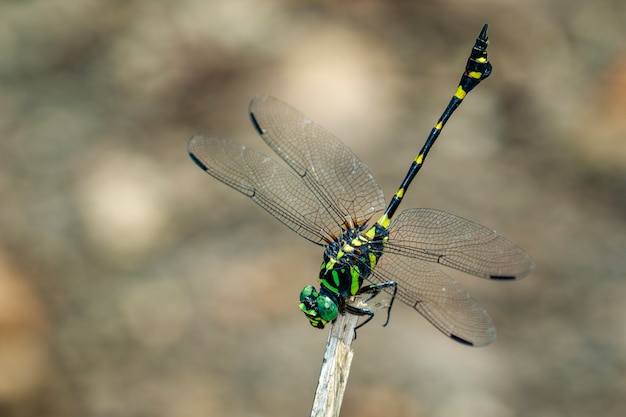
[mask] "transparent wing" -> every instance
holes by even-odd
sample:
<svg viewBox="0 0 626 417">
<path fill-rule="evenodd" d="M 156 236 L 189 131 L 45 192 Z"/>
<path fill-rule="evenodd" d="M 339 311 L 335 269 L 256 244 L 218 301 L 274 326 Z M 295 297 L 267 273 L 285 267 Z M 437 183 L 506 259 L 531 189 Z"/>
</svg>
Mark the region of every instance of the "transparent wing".
<svg viewBox="0 0 626 417">
<path fill-rule="evenodd" d="M 339 224 L 344 224 L 347 217 L 360 224 L 371 218 L 373 214 L 385 208 L 384 196 L 368 169 L 351 150 L 329 132 L 292 107 L 270 96 L 260 95 L 252 100 L 249 110 L 252 121 L 262 138 L 302 179 L 306 185 Z"/>
<path fill-rule="evenodd" d="M 269 213 L 298 234 L 311 242 L 322 245 L 328 237 L 330 232 L 334 232 L 338 226 L 328 212 L 297 175 L 262 153 L 225 139 L 200 135 L 196 135 L 188 142 L 188 152 L 196 164 L 215 178 L 250 198 Z"/>
<path fill-rule="evenodd" d="M 522 278 L 532 271 L 534 265 L 532 259 L 521 249 L 494 231 L 476 223 L 440 210 L 421 208 L 404 210 L 394 220 L 389 229 L 389 243 L 384 253 L 393 253 L 441 264 L 479 277 L 504 280 Z"/>
<path fill-rule="evenodd" d="M 496 337 L 496 329 L 489 315 L 470 295 L 459 283 L 434 266 L 415 258 L 403 256 L 385 251 L 372 273 L 368 279 L 373 282 L 395 281 L 398 285 L 396 298 L 415 309 L 445 335 L 459 342 L 475 346 L 484 346 L 494 341 Z"/>
</svg>

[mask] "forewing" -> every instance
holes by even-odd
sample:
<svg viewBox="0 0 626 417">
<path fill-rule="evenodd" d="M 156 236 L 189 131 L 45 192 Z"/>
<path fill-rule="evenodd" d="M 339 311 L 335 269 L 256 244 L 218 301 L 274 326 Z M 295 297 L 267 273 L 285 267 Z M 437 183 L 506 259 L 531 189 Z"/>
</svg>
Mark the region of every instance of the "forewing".
<svg viewBox="0 0 626 417">
<path fill-rule="evenodd" d="M 403 211 L 394 220 L 389 229 L 389 243 L 385 251 L 437 263 L 480 277 L 500 280 L 519 279 L 531 272 L 534 266 L 532 259 L 520 248 L 494 231 L 476 223 L 449 213 L 433 209 L 417 208 Z"/>
<path fill-rule="evenodd" d="M 321 245 L 330 232 L 336 230 L 337 224 L 298 176 L 269 157 L 232 141 L 215 137 L 196 135 L 188 142 L 188 152 L 196 164 L 215 178 L 250 198 L 284 224 L 304 238 Z"/>
<path fill-rule="evenodd" d="M 415 258 L 406 257 L 385 251 L 369 278 L 373 282 L 395 281 L 398 285 L 396 298 L 415 309 L 445 335 L 461 343 L 473 346 L 484 346 L 494 341 L 496 337 L 496 329 L 489 315 L 470 295 L 459 283 L 434 266 Z"/>
<path fill-rule="evenodd" d="M 373 214 L 385 208 L 384 196 L 368 169 L 350 149 L 329 132 L 292 107 L 270 96 L 260 95 L 252 100 L 249 110 L 253 124 L 263 139 L 302 179 L 306 185 L 339 224 L 343 224 L 347 218 L 360 223 L 370 219 Z"/>
</svg>

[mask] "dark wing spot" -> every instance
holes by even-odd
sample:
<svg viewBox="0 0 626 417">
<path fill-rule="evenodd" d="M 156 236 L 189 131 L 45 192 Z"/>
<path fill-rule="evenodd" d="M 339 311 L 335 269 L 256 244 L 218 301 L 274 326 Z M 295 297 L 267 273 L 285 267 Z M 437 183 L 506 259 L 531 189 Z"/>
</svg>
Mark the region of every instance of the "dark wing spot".
<svg viewBox="0 0 626 417">
<path fill-rule="evenodd" d="M 500 280 L 505 281 L 510 280 L 514 280 L 517 278 L 514 276 L 509 276 L 493 275 L 489 275 L 490 279 L 495 280 Z"/>
<path fill-rule="evenodd" d="M 198 159 L 191 153 L 189 153 L 189 155 L 193 162 L 205 171 L 208 171 L 207 167 Z"/>
<path fill-rule="evenodd" d="M 474 346 L 474 344 L 470 342 L 455 335 L 451 334 L 450 337 L 454 340 L 462 344 L 469 346 Z"/>
<path fill-rule="evenodd" d="M 253 113 L 251 111 L 250 114 L 250 118 L 252 123 L 254 127 L 261 136 L 262 134 L 263 136 L 264 132 L 258 123 Z"/>
</svg>

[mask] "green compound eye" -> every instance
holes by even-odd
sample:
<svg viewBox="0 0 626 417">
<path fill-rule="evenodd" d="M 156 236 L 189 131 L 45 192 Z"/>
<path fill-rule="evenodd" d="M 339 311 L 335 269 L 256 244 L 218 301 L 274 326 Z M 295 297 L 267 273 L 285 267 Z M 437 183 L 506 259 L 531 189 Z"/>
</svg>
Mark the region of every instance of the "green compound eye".
<svg viewBox="0 0 626 417">
<path fill-rule="evenodd" d="M 329 322 L 335 319 L 338 314 L 338 310 L 337 306 L 329 297 L 325 296 L 317 296 L 317 304 L 319 316 L 324 320 Z"/>
<path fill-rule="evenodd" d="M 310 285 L 306 285 L 301 292 L 300 297 L 300 302 L 303 303 L 308 300 L 315 299 L 318 297 L 318 294 L 314 287 Z"/>
</svg>

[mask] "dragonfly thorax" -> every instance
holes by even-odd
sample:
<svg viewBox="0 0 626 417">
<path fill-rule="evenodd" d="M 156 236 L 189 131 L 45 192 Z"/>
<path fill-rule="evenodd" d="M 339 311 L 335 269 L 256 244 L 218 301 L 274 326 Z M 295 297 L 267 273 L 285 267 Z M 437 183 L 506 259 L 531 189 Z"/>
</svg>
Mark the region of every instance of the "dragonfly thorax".
<svg viewBox="0 0 626 417">
<path fill-rule="evenodd" d="M 341 236 L 327 246 L 320 269 L 319 277 L 320 287 L 319 294 L 313 286 L 307 286 L 302 290 L 300 298 L 300 308 L 308 318 L 312 326 L 322 328 L 329 322 L 335 319 L 339 313 L 345 313 L 348 299 L 358 294 L 363 285 L 364 279 L 368 278 L 381 255 L 384 245 L 387 241 L 387 230 L 377 225 L 366 230 L 367 225 L 361 227 L 345 230 Z"/>
</svg>

